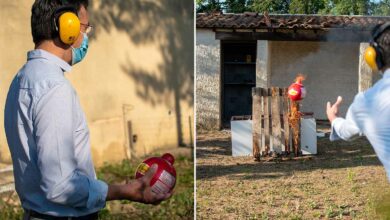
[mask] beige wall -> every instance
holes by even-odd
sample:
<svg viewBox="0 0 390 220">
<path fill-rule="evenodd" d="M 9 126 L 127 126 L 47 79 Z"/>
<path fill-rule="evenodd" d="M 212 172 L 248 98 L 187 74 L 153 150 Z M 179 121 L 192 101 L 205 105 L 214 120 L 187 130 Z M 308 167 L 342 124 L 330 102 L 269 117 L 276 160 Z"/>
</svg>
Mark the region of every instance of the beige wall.
<svg viewBox="0 0 390 220">
<path fill-rule="evenodd" d="M 197 126 L 197 130 L 208 130 L 219 129 L 221 120 L 220 105 L 220 68 L 220 41 L 215 39 L 215 33 L 208 29 L 197 29 L 196 34 L 196 92 L 197 96 L 196 98 Z"/>
<path fill-rule="evenodd" d="M 359 65 L 359 43 L 331 42 L 288 42 L 276 41 L 271 43 L 271 86 L 288 87 L 295 78 L 297 73 L 302 73 L 308 78 L 303 82 L 307 91 L 307 96 L 302 102 L 302 111 L 315 113 L 315 118 L 320 119 L 326 119 L 325 105 L 327 101 L 334 102 L 339 94 L 343 97 L 343 103 L 340 109 L 340 114 L 344 116 L 354 97 L 358 93 Z"/>
<path fill-rule="evenodd" d="M 307 112 L 314 112 L 316 119 L 326 119 L 325 106 L 327 101 L 335 101 L 338 95 L 342 95 L 344 99 L 340 111 L 341 115 L 345 115 L 348 107 L 358 91 L 359 69 L 359 43 L 331 42 L 297 42 L 267 41 L 258 41 L 256 71 L 256 81 L 257 86 L 269 86 L 288 87 L 293 81 L 298 73 L 303 73 L 307 78 L 304 83 L 308 93 L 306 98 L 302 102 L 302 111 Z M 215 32 L 211 29 L 197 29 L 196 57 L 197 61 L 196 71 L 197 77 L 196 97 L 197 109 L 197 126 L 203 129 L 210 130 L 219 129 L 218 125 L 220 116 L 220 41 L 215 39 Z M 374 82 L 377 80 L 374 75 Z"/>
<path fill-rule="evenodd" d="M 129 155 L 127 121 L 131 121 L 133 135 L 137 135 L 137 140 L 133 145 L 132 155 L 141 156 L 159 148 L 168 148 L 191 144 L 192 133 L 193 105 L 193 5 L 191 0 L 177 2 L 173 0 L 149 1 L 145 0 L 123 1 L 96 0 L 90 3 L 90 21 L 96 28 L 90 42 L 88 54 L 84 61 L 74 67 L 72 72 L 67 75 L 78 93 L 83 108 L 87 117 L 91 135 L 91 142 L 94 161 L 98 166 L 105 161 L 118 161 Z M 30 31 L 30 10 L 33 0 L 25 1 L 0 1 L 0 17 L 5 24 L 0 29 L 0 63 L 1 70 L 0 81 L 0 122 L 3 126 L 4 104 L 7 90 L 14 75 L 26 60 L 26 52 L 33 47 Z M 3 129 L 1 125 L 0 140 L 0 160 L 10 160 Z"/>
</svg>

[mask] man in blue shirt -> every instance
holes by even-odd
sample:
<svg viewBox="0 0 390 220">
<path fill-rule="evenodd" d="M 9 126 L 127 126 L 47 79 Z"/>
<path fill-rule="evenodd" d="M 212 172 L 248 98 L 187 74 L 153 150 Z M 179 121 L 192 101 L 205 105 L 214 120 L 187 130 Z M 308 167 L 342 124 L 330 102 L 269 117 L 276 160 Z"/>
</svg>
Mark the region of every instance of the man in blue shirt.
<svg viewBox="0 0 390 220">
<path fill-rule="evenodd" d="M 367 50 L 365 56 L 367 63 L 375 70 L 383 73 L 383 77 L 371 88 L 364 92 L 361 92 L 356 95 L 353 102 L 349 108 L 345 119 L 338 116 L 338 108 L 342 101 L 342 97 L 338 97 L 336 103 L 332 105 L 328 102 L 327 105 L 327 117 L 331 123 L 332 129 L 330 139 L 332 141 L 340 139 L 349 140 L 359 134 L 364 134 L 372 145 L 379 159 L 384 166 L 390 182 L 390 22 L 376 27 L 374 30 L 371 45 Z"/>
<path fill-rule="evenodd" d="M 70 83 L 64 76 L 64 72 L 71 71 L 72 66 L 81 61 L 86 55 L 88 48 L 88 34 L 92 28 L 89 22 L 87 7 L 89 0 L 36 0 L 32 8 L 31 24 L 33 40 L 35 44 L 35 49 L 29 52 L 27 62 L 17 74 L 11 84 L 8 94 L 5 109 L 5 129 L 14 167 L 15 187 L 25 211 L 24 219 L 97 219 L 97 212 L 105 206 L 106 201 L 123 199 L 146 203 L 156 204 L 170 197 L 171 193 L 160 194 L 153 192 L 149 184 L 152 177 L 157 169 L 156 165 L 152 166 L 144 177 L 123 185 L 108 185 L 104 182 L 96 179 L 95 172 L 91 157 L 89 131 L 84 113 L 81 108 L 76 92 Z"/>
</svg>

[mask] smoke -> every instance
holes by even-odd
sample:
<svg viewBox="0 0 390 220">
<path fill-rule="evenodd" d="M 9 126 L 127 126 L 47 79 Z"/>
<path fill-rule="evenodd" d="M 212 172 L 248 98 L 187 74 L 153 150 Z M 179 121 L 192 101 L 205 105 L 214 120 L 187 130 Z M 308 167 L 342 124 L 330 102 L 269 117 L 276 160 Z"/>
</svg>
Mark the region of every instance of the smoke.
<svg viewBox="0 0 390 220">
<path fill-rule="evenodd" d="M 339 94 L 346 98 L 340 109 L 341 116 L 345 114 L 347 109 L 353 98 L 358 91 L 359 53 L 359 43 L 349 42 L 321 42 L 299 41 L 294 42 L 280 41 L 273 41 L 271 48 L 271 85 L 279 87 L 288 87 L 292 80 L 305 80 L 304 84 L 308 94 L 302 102 L 302 112 L 314 112 L 316 119 L 326 119 L 325 104 L 327 101 L 335 99 Z M 337 37 L 331 34 L 330 38 Z"/>
</svg>

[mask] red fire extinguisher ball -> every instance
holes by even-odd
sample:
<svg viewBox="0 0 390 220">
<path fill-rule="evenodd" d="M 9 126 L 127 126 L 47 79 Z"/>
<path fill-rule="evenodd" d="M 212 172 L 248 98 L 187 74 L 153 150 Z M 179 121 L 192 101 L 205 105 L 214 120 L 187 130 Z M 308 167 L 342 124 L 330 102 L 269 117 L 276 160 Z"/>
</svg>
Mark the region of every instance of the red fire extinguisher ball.
<svg viewBox="0 0 390 220">
<path fill-rule="evenodd" d="M 137 179 L 142 177 L 153 164 L 157 164 L 158 168 L 155 174 L 151 180 L 150 185 L 152 189 L 155 193 L 166 193 L 171 192 L 174 187 L 176 183 L 176 173 L 175 169 L 173 165 L 175 159 L 174 159 L 173 155 L 169 154 L 170 153 L 166 153 L 160 157 L 155 157 L 149 158 L 142 162 L 137 168 L 135 176 Z"/>
<path fill-rule="evenodd" d="M 290 85 L 290 87 L 288 89 L 288 95 L 291 100 L 295 101 L 299 101 L 303 99 L 306 95 L 306 91 L 302 83 L 301 79 L 298 79 L 297 81 Z"/>
</svg>

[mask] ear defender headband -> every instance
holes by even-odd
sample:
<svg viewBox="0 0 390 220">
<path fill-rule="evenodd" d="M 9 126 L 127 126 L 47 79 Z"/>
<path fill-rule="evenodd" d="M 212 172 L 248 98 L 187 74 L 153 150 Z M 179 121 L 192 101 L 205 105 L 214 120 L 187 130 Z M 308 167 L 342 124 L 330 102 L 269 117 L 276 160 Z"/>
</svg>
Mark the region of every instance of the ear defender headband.
<svg viewBox="0 0 390 220">
<path fill-rule="evenodd" d="M 378 37 L 386 30 L 390 27 L 390 22 L 388 22 L 378 26 L 374 29 L 370 45 L 366 50 L 364 56 L 365 59 L 367 63 L 371 68 L 372 69 L 376 71 L 382 69 L 384 65 L 383 56 L 383 50 L 381 46 L 376 42 Z"/>
<path fill-rule="evenodd" d="M 56 10 L 53 17 L 54 19 L 54 24 L 56 33 L 57 32 L 60 39 L 64 44 L 71 45 L 76 41 L 80 33 L 80 21 L 77 15 L 77 10 L 72 6 L 62 6 L 57 9 Z"/>
</svg>

